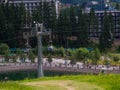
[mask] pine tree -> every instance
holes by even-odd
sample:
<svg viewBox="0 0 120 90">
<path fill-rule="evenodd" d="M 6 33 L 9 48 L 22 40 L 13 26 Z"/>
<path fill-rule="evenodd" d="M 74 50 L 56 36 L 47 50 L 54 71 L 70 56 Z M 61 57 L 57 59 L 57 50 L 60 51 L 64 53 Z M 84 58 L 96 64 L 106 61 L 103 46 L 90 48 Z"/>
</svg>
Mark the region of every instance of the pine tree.
<svg viewBox="0 0 120 90">
<path fill-rule="evenodd" d="M 39 6 L 34 9 L 32 15 L 32 20 L 37 22 L 42 23 L 43 21 L 43 6 L 41 1 L 39 5 Z"/>
<path fill-rule="evenodd" d="M 70 28 L 70 24 L 69 17 L 68 13 L 69 15 L 68 9 L 64 9 L 66 10 L 61 10 L 60 14 L 57 21 L 57 33 L 59 34 L 58 38 L 58 42 L 60 42 L 61 47 L 62 45 L 65 46 L 67 38 L 70 34 L 72 32 L 69 32 Z"/>
<path fill-rule="evenodd" d="M 44 26 L 48 29 L 50 26 L 49 21 L 50 23 L 50 7 L 49 2 L 45 1 L 43 3 L 43 22 Z"/>
<path fill-rule="evenodd" d="M 95 13 L 94 9 L 91 9 L 89 15 L 89 22 L 90 32 L 94 34 L 94 36 L 97 36 L 95 34 L 97 34 L 98 30 L 98 20 L 95 14 Z"/>
<path fill-rule="evenodd" d="M 1 8 L 0 12 L 1 10 L 1 19 L 3 20 L 0 20 L 2 24 L 0 25 L 1 27 L 1 31 L 2 31 L 0 36 L 2 40 L 3 43 L 6 43 L 11 47 L 17 46 L 16 45 L 15 39 L 12 38 L 15 38 L 15 30 L 14 26 L 15 22 L 14 24 L 15 19 L 15 15 L 14 12 L 15 14 L 14 9 L 15 9 L 13 4 L 9 5 L 8 3 L 6 4 L 1 4 L 0 8 Z"/>
<path fill-rule="evenodd" d="M 19 9 L 19 14 L 21 26 L 25 26 L 24 25 L 26 22 L 26 12 L 25 7 L 23 3 L 21 3 Z"/>
<path fill-rule="evenodd" d="M 70 27 L 71 33 L 75 31 L 76 29 L 76 18 L 75 7 L 71 6 L 70 9 L 69 15 L 70 19 Z"/>
<path fill-rule="evenodd" d="M 103 51 L 107 50 L 112 47 L 112 46 L 114 39 L 114 35 L 113 37 L 114 33 L 114 29 L 113 20 L 111 14 L 109 15 L 107 15 L 106 11 L 104 16 L 102 28 L 99 40 L 100 45 L 100 49 Z"/>
<path fill-rule="evenodd" d="M 78 39 L 79 41 L 78 42 L 80 47 L 84 47 L 88 45 L 88 37 L 89 39 L 88 34 L 88 22 L 87 24 L 88 20 L 88 15 L 86 14 L 82 14 L 82 10 L 80 9 L 78 17 L 78 32 L 79 30 Z"/>
<path fill-rule="evenodd" d="M 4 39 L 5 29 L 5 15 L 3 9 L 4 5 L 3 7 L 3 4 L 0 4 L 0 43 L 2 43 L 3 42 L 5 38 Z"/>
<path fill-rule="evenodd" d="M 110 21 L 109 23 L 110 27 L 109 32 L 109 36 L 111 47 L 112 47 L 113 42 L 114 44 L 115 31 L 115 21 L 113 19 L 112 13 L 110 13 L 108 17 L 109 17 Z"/>
<path fill-rule="evenodd" d="M 55 31 L 57 28 L 57 20 L 56 11 L 55 2 L 52 0 L 50 6 L 50 14 L 49 12 L 50 17 L 49 28 L 53 30 L 51 31 Z"/>
<path fill-rule="evenodd" d="M 98 48 L 95 49 L 95 50 L 90 53 L 90 56 L 92 60 L 92 62 L 94 65 L 98 65 L 97 64 L 100 59 L 100 52 Z"/>
<path fill-rule="evenodd" d="M 72 5 L 69 9 L 69 16 L 70 26 L 69 33 L 70 31 L 69 37 L 73 37 L 74 35 L 76 38 L 76 25 L 77 27 L 76 14 L 75 7 L 73 6 Z M 69 46 L 71 47 L 75 46 L 76 40 L 75 40 L 71 38 L 69 41 Z"/>
<path fill-rule="evenodd" d="M 15 14 L 15 10 L 13 9 L 15 9 L 14 4 L 10 4 L 12 5 L 9 5 L 9 13 L 8 26 L 7 33 L 8 39 L 11 38 L 15 38 L 15 39 L 8 40 L 7 44 L 11 47 L 16 47 L 16 40 L 17 42 L 16 38 L 15 26 L 15 24 L 18 24 L 16 23 L 15 22 L 15 16 L 16 18 Z M 11 32 L 10 34 L 8 33 Z"/>
<path fill-rule="evenodd" d="M 27 11 L 26 14 L 26 23 L 28 27 L 30 27 L 32 23 L 32 16 L 31 16 L 29 11 Z"/>
</svg>

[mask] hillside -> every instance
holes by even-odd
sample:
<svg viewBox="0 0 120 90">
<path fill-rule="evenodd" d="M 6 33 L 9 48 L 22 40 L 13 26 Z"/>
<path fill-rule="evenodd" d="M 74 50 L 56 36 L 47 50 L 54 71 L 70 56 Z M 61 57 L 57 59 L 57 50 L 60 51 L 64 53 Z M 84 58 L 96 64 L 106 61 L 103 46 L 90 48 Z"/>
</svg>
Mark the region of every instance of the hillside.
<svg viewBox="0 0 120 90">
<path fill-rule="evenodd" d="M 59 77 L 61 76 L 51 77 L 46 77 L 37 79 L 33 79 L 31 80 L 27 79 L 23 81 L 12 81 L 4 82 L 0 82 L 0 90 L 120 90 L 120 85 L 119 83 L 120 79 L 120 75 L 97 75 L 99 76 L 93 75 L 83 75 L 73 76 L 69 75 L 71 76 L 63 76 Z"/>
</svg>

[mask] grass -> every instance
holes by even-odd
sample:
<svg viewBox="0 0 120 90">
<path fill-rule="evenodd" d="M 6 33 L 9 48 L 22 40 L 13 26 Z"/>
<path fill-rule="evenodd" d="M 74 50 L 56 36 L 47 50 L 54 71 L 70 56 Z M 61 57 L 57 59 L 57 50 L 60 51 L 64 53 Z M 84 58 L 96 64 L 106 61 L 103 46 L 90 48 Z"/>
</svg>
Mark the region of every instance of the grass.
<svg viewBox="0 0 120 90">
<path fill-rule="evenodd" d="M 98 76 L 94 75 L 80 75 L 72 76 L 74 75 L 70 75 L 68 76 L 61 76 L 51 77 L 47 77 L 36 79 L 28 79 L 21 81 L 12 81 L 4 82 L 0 82 L 0 90 L 120 90 L 120 75 L 96 75 Z"/>
<path fill-rule="evenodd" d="M 110 4 L 114 7 L 116 7 L 116 4 L 119 4 L 120 6 L 120 3 L 118 2 L 110 2 Z M 120 8 L 119 7 L 119 9 L 120 9 Z"/>
<path fill-rule="evenodd" d="M 94 89 L 101 90 L 105 90 L 100 87 L 95 85 L 89 84 L 91 83 L 81 82 L 77 82 L 70 80 L 51 80 L 49 81 L 44 81 L 40 82 L 42 81 L 37 82 L 33 82 L 25 83 L 25 85 L 32 86 L 41 87 L 39 88 L 43 87 L 41 88 L 45 87 L 44 88 L 43 90 L 96 90 Z M 50 89 L 49 88 L 51 88 L 51 86 L 54 88 Z M 47 88 L 45 88 L 46 86 Z"/>
</svg>

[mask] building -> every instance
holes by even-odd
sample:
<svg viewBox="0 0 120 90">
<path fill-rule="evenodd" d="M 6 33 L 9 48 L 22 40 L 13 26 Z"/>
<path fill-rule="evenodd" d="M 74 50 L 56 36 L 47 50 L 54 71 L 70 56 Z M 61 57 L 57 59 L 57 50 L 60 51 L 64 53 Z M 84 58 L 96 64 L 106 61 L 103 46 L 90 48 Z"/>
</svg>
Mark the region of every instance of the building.
<svg viewBox="0 0 120 90">
<path fill-rule="evenodd" d="M 115 34 L 115 38 L 120 38 L 120 26 L 119 22 L 120 18 L 120 11 L 106 11 L 109 16 L 109 14 L 112 14 L 114 23 Z M 98 31 L 93 30 L 95 31 L 93 33 L 93 31 L 89 26 L 89 30 L 90 32 L 89 33 L 90 37 L 99 37 L 100 36 L 101 28 L 102 28 L 101 25 L 103 19 L 104 13 L 105 11 L 95 11 L 95 13 L 98 18 Z M 97 29 L 96 28 L 96 30 L 97 30 Z"/>
<path fill-rule="evenodd" d="M 120 0 L 110 0 L 113 2 L 120 2 Z"/>
<path fill-rule="evenodd" d="M 14 6 L 20 6 L 21 2 L 25 7 L 26 12 L 27 12 L 31 13 L 29 14 L 32 15 L 33 11 L 38 7 L 41 5 L 43 5 L 44 2 L 46 2 L 50 5 L 53 4 L 53 1 L 55 5 L 56 15 L 58 17 L 60 11 L 60 7 L 61 3 L 60 4 L 59 0 L 0 0 L 0 5 L 1 3 L 6 4 L 4 3 L 14 4 Z M 18 32 L 20 37 L 21 35 L 22 36 L 24 37 L 22 37 L 21 37 L 18 39 L 19 45 L 21 47 L 23 47 L 23 43 L 24 44 L 29 41 L 28 40 L 30 37 L 31 33 L 34 34 L 32 29 L 34 29 L 33 25 L 32 24 L 34 23 L 30 22 L 29 23 L 25 23 L 23 27 L 22 25 L 20 32 Z M 30 32 L 30 36 L 29 34 Z M 23 36 L 27 36 L 25 37 Z"/>
<path fill-rule="evenodd" d="M 101 11 L 106 10 L 104 9 L 109 10 L 115 10 L 111 5 L 109 1 L 110 0 L 91 0 L 87 2 L 85 6 L 85 8 L 89 9 L 87 8 L 94 8 L 92 9 L 99 11 L 97 10 Z"/>
<path fill-rule="evenodd" d="M 102 27 L 102 23 L 104 15 L 104 13 L 105 11 L 99 11 L 95 11 L 95 13 L 98 19 L 98 25 L 97 30 L 95 27 L 93 31 L 93 28 L 89 26 L 89 37 L 92 39 L 90 40 L 97 42 L 95 41 L 100 41 L 98 40 L 99 38 Z M 115 35 L 115 40 L 114 45 L 118 45 L 116 46 L 120 45 L 120 22 L 119 24 L 120 20 L 120 11 L 115 10 L 113 11 L 107 11 L 106 10 L 107 14 L 107 15 L 112 14 L 113 18 L 114 25 Z"/>
<path fill-rule="evenodd" d="M 15 6 L 19 5 L 18 6 L 22 3 L 24 4 L 26 11 L 29 11 L 31 14 L 35 8 L 39 6 L 40 6 L 41 1 L 42 2 L 46 2 L 45 1 L 50 3 L 52 1 L 56 2 L 55 3 L 56 10 L 57 16 L 59 14 L 59 10 L 60 6 L 59 8 L 60 4 L 59 0 L 0 0 L 1 4 L 3 1 L 3 3 L 7 3 L 8 1 L 9 4 L 14 3 Z"/>
</svg>

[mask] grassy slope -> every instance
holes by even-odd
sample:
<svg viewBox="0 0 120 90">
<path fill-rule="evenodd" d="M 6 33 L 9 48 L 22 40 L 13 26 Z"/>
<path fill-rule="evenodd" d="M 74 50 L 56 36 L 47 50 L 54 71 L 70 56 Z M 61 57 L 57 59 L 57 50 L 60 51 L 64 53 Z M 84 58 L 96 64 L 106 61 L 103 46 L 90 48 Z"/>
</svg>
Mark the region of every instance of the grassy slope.
<svg viewBox="0 0 120 90">
<path fill-rule="evenodd" d="M 91 75 L 82 75 L 78 76 L 70 76 L 54 77 L 46 77 L 38 79 L 31 80 L 27 80 L 14 82 L 1 82 L 0 85 L 0 90 L 120 90 L 120 75 L 101 75 L 97 76 Z"/>
<path fill-rule="evenodd" d="M 120 6 L 120 3 L 118 2 L 111 2 L 110 3 L 114 8 L 116 5 L 116 3 L 118 3 Z"/>
</svg>

